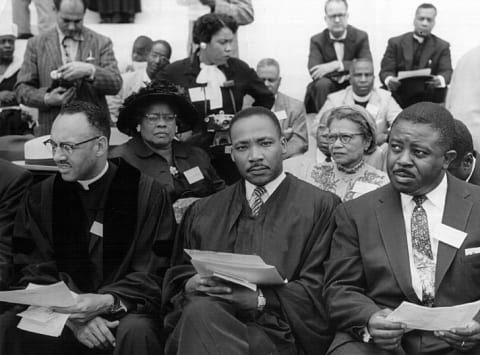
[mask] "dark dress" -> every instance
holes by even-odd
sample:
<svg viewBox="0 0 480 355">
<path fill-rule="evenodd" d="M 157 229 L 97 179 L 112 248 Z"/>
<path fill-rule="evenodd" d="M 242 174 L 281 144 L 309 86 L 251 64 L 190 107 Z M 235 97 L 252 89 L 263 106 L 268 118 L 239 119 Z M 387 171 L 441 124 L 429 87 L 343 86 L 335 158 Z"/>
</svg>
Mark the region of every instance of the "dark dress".
<svg viewBox="0 0 480 355">
<path fill-rule="evenodd" d="M 250 68 L 248 64 L 236 58 L 230 58 L 225 65 L 221 65 L 217 67 L 225 74 L 226 80 L 230 87 L 221 87 L 223 103 L 223 107 L 219 109 L 211 110 L 207 101 L 194 101 L 193 103 L 200 114 L 199 120 L 193 129 L 193 135 L 192 144 L 199 146 L 213 154 L 212 163 L 219 174 L 229 185 L 240 178 L 235 166 L 231 160 L 229 154 L 225 154 L 223 149 L 213 152 L 209 147 L 213 139 L 213 135 L 208 133 L 204 119 L 207 115 L 218 113 L 222 111 L 227 114 L 234 114 L 242 109 L 243 100 L 246 95 L 252 96 L 254 100 L 253 106 L 261 106 L 271 109 L 275 101 L 275 97 L 268 89 L 257 75 L 254 69 Z M 181 86 L 188 92 L 188 89 L 201 87 L 201 85 L 196 83 L 196 79 L 200 71 L 200 61 L 198 55 L 196 53 L 191 57 L 177 61 L 167 66 L 162 78 Z"/>
<path fill-rule="evenodd" d="M 88 8 L 93 11 L 99 12 L 103 23 L 129 23 L 134 22 L 135 14 L 141 11 L 141 0 L 87 0 Z"/>
<path fill-rule="evenodd" d="M 12 102 L 0 102 L 0 136 L 9 135 L 21 135 L 25 134 L 32 133 L 32 131 L 25 120 L 22 120 L 22 114 L 19 109 L 3 110 L 2 111 L 2 107 L 18 106 L 18 102 L 15 98 Z M 7 78 L 0 82 L 0 91 L 13 91 L 17 78 L 18 70 L 15 74 Z"/>
</svg>

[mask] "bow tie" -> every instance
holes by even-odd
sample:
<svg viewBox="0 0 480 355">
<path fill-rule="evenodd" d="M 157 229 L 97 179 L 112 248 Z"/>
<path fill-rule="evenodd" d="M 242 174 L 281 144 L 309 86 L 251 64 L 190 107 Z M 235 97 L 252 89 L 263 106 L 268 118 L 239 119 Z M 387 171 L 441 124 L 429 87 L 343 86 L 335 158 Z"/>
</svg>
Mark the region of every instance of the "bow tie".
<svg viewBox="0 0 480 355">
<path fill-rule="evenodd" d="M 332 39 L 332 43 L 344 43 L 345 41 L 345 39 Z"/>
</svg>

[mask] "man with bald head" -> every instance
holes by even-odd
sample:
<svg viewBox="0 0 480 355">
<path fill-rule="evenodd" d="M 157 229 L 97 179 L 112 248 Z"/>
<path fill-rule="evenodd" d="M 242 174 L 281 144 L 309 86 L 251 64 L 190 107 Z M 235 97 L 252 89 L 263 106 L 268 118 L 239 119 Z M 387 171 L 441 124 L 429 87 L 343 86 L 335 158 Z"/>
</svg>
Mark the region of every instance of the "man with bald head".
<svg viewBox="0 0 480 355">
<path fill-rule="evenodd" d="M 162 354 L 163 345 L 160 335 L 161 324 L 158 318 L 161 280 L 170 259 L 174 226 L 173 213 L 167 192 L 156 182 L 122 160 L 107 161 L 110 130 L 108 118 L 101 109 L 89 102 L 72 102 L 62 108 L 52 127 L 51 138 L 45 142 L 52 150 L 59 173 L 43 181 L 30 190 L 18 213 L 13 235 L 13 259 L 15 275 L 12 286 L 24 287 L 31 283 L 48 285 L 63 280 L 70 290 L 77 294 L 74 306 L 52 309 L 57 312 L 70 314 L 67 323 L 59 338 L 30 333 L 16 328 L 19 319 L 15 315 L 22 306 L 15 306 L 0 317 L 0 324 L 11 324 L 5 335 L 0 332 L 0 354 L 84 354 L 88 349 L 110 351 L 114 354 Z"/>
<path fill-rule="evenodd" d="M 39 125 L 34 132 L 39 135 L 49 134 L 52 123 L 59 111 L 61 106 L 75 99 L 94 103 L 102 108 L 108 115 L 108 108 L 104 95 L 115 95 L 121 88 L 122 80 L 113 51 L 111 40 L 83 26 L 83 21 L 86 9 L 85 0 L 55 0 L 56 26 L 43 34 L 29 40 L 26 49 L 23 64 L 19 72 L 15 89 L 17 98 L 21 103 L 39 109 Z"/>
</svg>

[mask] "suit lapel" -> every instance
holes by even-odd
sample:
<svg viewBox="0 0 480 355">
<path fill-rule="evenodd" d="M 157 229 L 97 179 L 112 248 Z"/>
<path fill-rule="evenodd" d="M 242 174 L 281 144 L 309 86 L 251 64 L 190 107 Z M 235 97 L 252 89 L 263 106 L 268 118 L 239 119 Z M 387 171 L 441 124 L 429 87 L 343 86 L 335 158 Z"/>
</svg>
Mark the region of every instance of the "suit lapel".
<svg viewBox="0 0 480 355">
<path fill-rule="evenodd" d="M 473 204 L 467 198 L 469 195 L 469 191 L 463 188 L 457 179 L 448 176 L 448 187 L 442 223 L 459 230 L 465 231 L 467 223 Z M 435 279 L 435 288 L 437 291 L 441 283 L 457 252 L 457 249 L 442 242 L 439 242 L 437 256 L 437 261 Z"/>
<path fill-rule="evenodd" d="M 58 68 L 63 65 L 62 58 L 62 53 L 61 55 L 59 40 L 57 32 L 55 28 L 53 31 L 52 29 L 52 35 L 47 37 L 45 43 L 45 48 L 47 53 L 54 68 Z"/>
<path fill-rule="evenodd" d="M 413 289 L 412 284 L 407 241 L 403 213 L 401 206 L 400 195 L 389 185 L 379 202 L 380 202 L 376 209 L 376 214 L 380 232 L 391 267 L 397 281 L 402 291 L 409 301 L 416 303 L 420 302 Z"/>
<path fill-rule="evenodd" d="M 402 42 L 402 50 L 404 58 L 403 57 L 405 64 L 405 70 L 410 70 L 412 69 L 413 61 L 413 37 L 412 33 L 408 33 L 404 38 Z"/>
<path fill-rule="evenodd" d="M 355 48 L 356 34 L 351 26 L 348 26 L 347 31 L 347 35 L 344 44 L 344 60 L 346 60 L 349 58 L 355 58 Z"/>
</svg>

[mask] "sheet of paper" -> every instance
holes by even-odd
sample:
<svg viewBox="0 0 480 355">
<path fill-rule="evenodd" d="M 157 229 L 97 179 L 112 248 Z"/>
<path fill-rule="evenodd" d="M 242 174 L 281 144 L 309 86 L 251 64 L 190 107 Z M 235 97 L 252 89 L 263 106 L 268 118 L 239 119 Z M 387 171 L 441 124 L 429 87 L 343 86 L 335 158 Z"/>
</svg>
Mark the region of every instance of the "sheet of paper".
<svg viewBox="0 0 480 355">
<path fill-rule="evenodd" d="M 449 226 L 442 223 L 435 227 L 434 233 L 434 237 L 440 241 L 453 247 L 457 249 L 461 246 L 467 235 L 467 233 Z"/>
<path fill-rule="evenodd" d="M 408 302 L 404 302 L 391 313 L 387 317 L 388 320 L 400 322 L 404 323 L 409 329 L 417 329 L 430 331 L 443 330 L 447 330 L 464 326 L 480 311 L 480 301 L 449 307 L 424 307 Z"/>
<path fill-rule="evenodd" d="M 20 329 L 31 332 L 54 337 L 60 336 L 68 319 L 71 314 L 63 314 L 51 311 L 49 308 L 43 307 L 31 306 L 17 315 L 21 317 L 20 323 L 16 326 Z"/>
<path fill-rule="evenodd" d="M 431 68 L 426 68 L 422 69 L 406 71 L 399 71 L 398 74 L 398 79 L 400 80 L 408 78 L 417 77 L 422 77 L 431 76 Z"/>
<path fill-rule="evenodd" d="M 203 276 L 212 276 L 216 274 L 224 276 L 223 278 L 243 286 L 247 283 L 258 285 L 278 285 L 288 282 L 282 279 L 275 266 L 266 264 L 260 256 L 256 255 L 251 255 L 231 253 L 217 252 L 185 249 L 186 253 L 192 257 L 191 262 L 199 274 Z M 239 279 L 239 283 L 234 281 Z"/>
<path fill-rule="evenodd" d="M 283 111 L 274 112 L 274 113 L 279 121 L 280 121 L 284 120 L 288 118 L 287 114 L 285 110 L 281 110 Z"/>
<path fill-rule="evenodd" d="M 28 305 L 42 306 L 47 307 L 57 306 L 58 307 L 66 307 L 74 305 L 75 303 L 74 297 L 64 282 L 63 281 L 48 286 L 28 287 L 24 290 L 6 291 L 0 291 L 0 301 L 4 302 Z"/>
</svg>

